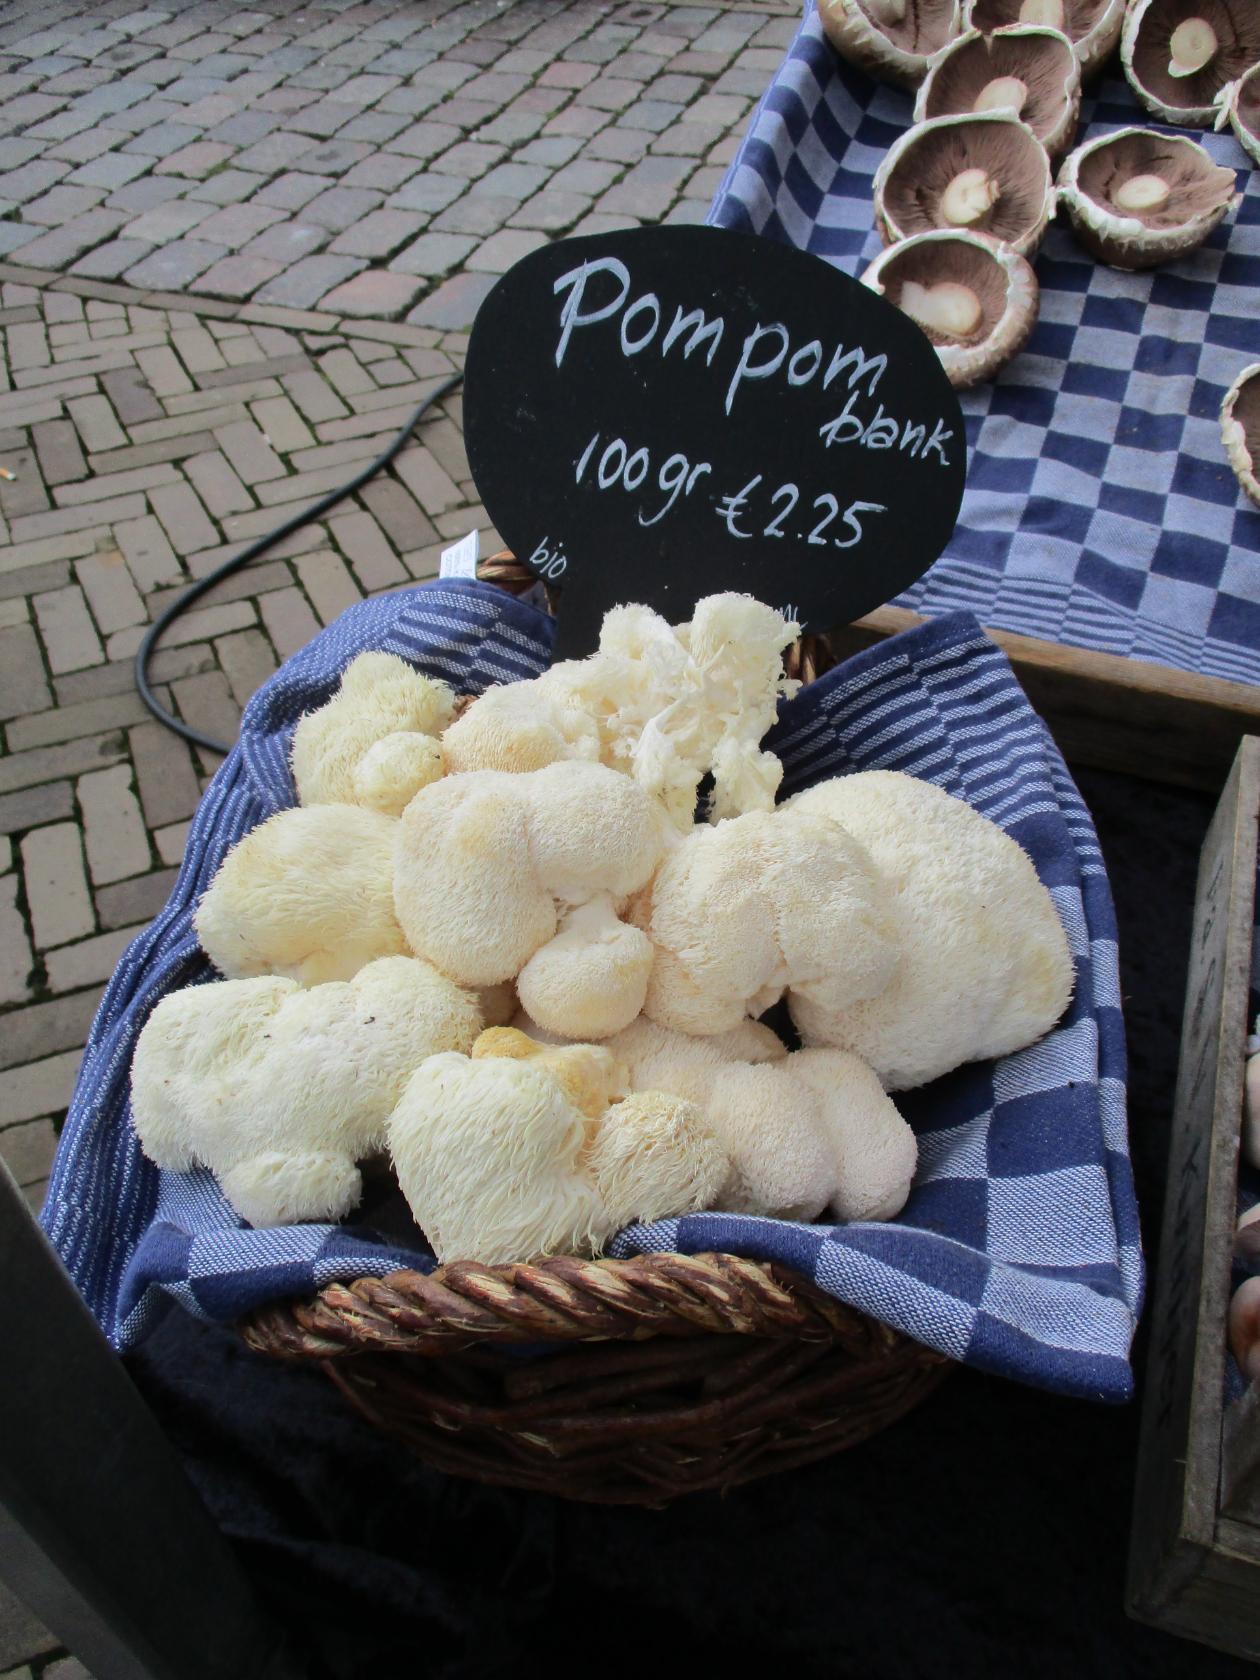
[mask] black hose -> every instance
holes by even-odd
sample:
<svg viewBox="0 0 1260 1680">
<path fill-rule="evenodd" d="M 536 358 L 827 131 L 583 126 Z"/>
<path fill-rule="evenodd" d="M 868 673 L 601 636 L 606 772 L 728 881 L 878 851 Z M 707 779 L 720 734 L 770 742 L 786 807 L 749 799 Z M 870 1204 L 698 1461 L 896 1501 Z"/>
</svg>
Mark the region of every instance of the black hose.
<svg viewBox="0 0 1260 1680">
<path fill-rule="evenodd" d="M 387 448 L 346 484 L 329 492 L 314 505 L 290 517 L 276 529 L 253 542 L 192 585 L 173 601 L 148 628 L 135 656 L 134 670 L 136 687 L 145 706 L 161 724 L 196 745 L 220 754 L 228 754 L 231 745 L 214 739 L 173 716 L 158 701 L 149 682 L 148 670 L 159 640 L 168 626 L 221 580 L 233 574 L 297 530 L 318 519 L 338 503 L 353 494 L 396 458 L 427 411 L 462 380 L 462 373 L 455 373 L 433 389 L 420 403 Z"/>
</svg>

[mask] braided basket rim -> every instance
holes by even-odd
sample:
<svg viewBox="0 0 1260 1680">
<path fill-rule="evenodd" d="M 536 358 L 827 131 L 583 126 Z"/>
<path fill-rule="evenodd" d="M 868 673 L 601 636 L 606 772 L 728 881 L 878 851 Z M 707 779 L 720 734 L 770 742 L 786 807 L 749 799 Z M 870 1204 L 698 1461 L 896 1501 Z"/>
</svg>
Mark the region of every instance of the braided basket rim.
<svg viewBox="0 0 1260 1680">
<path fill-rule="evenodd" d="M 462 1352 L 481 1345 L 582 1345 L 724 1335 L 841 1344 L 855 1359 L 882 1362 L 894 1353 L 911 1354 L 926 1364 L 948 1363 L 945 1357 L 821 1290 L 805 1276 L 781 1265 L 722 1253 L 687 1255 L 671 1252 L 616 1259 L 559 1255 L 496 1267 L 460 1260 L 425 1273 L 410 1269 L 328 1283 L 313 1296 L 266 1303 L 240 1322 L 238 1329 L 251 1349 L 279 1358 L 328 1361 L 365 1353 L 440 1354 Z"/>
</svg>

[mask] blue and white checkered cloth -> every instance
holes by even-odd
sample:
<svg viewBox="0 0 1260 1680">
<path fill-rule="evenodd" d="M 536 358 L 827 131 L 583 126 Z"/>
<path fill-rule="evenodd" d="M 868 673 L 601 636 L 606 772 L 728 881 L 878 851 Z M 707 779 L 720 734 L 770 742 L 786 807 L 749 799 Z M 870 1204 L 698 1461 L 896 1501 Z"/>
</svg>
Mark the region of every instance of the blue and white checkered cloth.
<svg viewBox="0 0 1260 1680">
<path fill-rule="evenodd" d="M 1113 908 L 1093 828 L 1059 754 L 1000 653 L 970 616 L 958 614 L 927 625 L 848 661 L 785 704 L 770 743 L 786 764 L 785 793 L 858 768 L 899 769 L 937 783 L 992 818 L 1027 849 L 1057 904 L 1076 959 L 1076 997 L 1062 1024 L 1034 1047 L 994 1064 L 974 1065 L 898 1100 L 919 1134 L 920 1168 L 909 1204 L 895 1223 L 830 1227 L 709 1213 L 625 1230 L 611 1252 L 720 1250 L 787 1263 L 836 1295 L 956 1359 L 1066 1393 L 1118 1401 L 1132 1391 L 1127 1355 L 1142 1292 L 1142 1258 L 1124 1120 L 1125 1057 Z M 356 605 L 276 674 L 248 704 L 239 741 L 209 787 L 192 825 L 185 862 L 168 907 L 126 953 L 101 1003 L 59 1149 L 42 1221 L 89 1306 L 117 1347 L 141 1335 L 165 1295 L 201 1316 L 229 1323 L 268 1298 L 311 1292 L 330 1280 L 432 1265 L 418 1232 L 414 1251 L 390 1246 L 354 1224 L 253 1230 L 240 1225 L 209 1172 L 161 1173 L 142 1157 L 128 1115 L 129 1064 L 136 1038 L 154 1004 L 169 990 L 214 977 L 192 931 L 192 910 L 229 847 L 250 828 L 295 799 L 287 757 L 294 720 L 330 697 L 348 660 L 365 649 L 389 649 L 465 691 L 535 674 L 548 664 L 552 624 L 542 613 L 484 584 L 441 581 Z"/>
<path fill-rule="evenodd" d="M 1260 357 L 1260 179 L 1233 136 L 1194 132 L 1217 163 L 1238 171 L 1243 203 L 1198 251 L 1152 272 L 1126 275 L 1099 264 L 1080 247 L 1062 221 L 1052 226 L 1035 266 L 1042 290 L 1040 319 L 1027 349 L 989 383 L 961 395 L 971 454 L 960 522 L 944 555 L 899 601 L 931 616 L 963 607 L 995 627 L 1248 682 L 1260 681 L 1260 512 L 1246 500 L 1226 460 L 1219 432 L 1219 406 L 1239 370 Z M 760 103 L 709 215 L 715 225 L 779 238 L 858 276 L 882 247 L 873 227 L 872 178 L 884 154 L 912 121 L 912 96 L 877 84 L 838 59 L 810 8 L 796 40 Z M 1106 80 L 1084 106 L 1080 140 L 1149 120 L 1124 80 Z"/>
</svg>

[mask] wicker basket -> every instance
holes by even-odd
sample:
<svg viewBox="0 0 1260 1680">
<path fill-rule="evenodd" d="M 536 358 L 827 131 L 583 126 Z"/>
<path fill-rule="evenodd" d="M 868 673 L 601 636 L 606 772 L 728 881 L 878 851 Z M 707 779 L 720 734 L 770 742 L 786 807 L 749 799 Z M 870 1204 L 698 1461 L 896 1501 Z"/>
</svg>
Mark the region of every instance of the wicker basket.
<svg viewBox="0 0 1260 1680">
<path fill-rule="evenodd" d="M 460 1261 L 425 1275 L 410 1270 L 327 1285 L 312 1299 L 270 1303 L 240 1327 L 248 1346 L 274 1357 L 317 1361 L 363 1415 L 443 1472 L 589 1502 L 660 1506 L 685 1493 L 725 1488 L 817 1459 L 857 1443 L 899 1418 L 930 1391 L 949 1368 L 945 1358 L 835 1299 L 786 1267 L 718 1254 L 650 1254 L 627 1260 L 581 1260 L 568 1255 L 496 1268 Z M 519 593 L 534 584 L 534 575 L 503 553 L 483 562 L 478 575 Z M 808 681 L 831 663 L 825 642 L 794 648 L 793 673 Z"/>
</svg>

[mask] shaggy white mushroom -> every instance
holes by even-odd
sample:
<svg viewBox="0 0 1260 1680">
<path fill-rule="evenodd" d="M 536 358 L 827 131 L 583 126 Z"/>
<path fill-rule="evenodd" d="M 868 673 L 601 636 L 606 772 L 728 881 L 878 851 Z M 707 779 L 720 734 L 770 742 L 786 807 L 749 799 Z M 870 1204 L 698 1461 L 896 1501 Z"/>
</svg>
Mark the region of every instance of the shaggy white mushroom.
<svg viewBox="0 0 1260 1680">
<path fill-rule="evenodd" d="M 345 669 L 336 695 L 322 707 L 302 718 L 295 728 L 291 752 L 294 777 L 300 804 L 358 803 L 398 815 L 412 793 L 442 772 L 441 750 L 436 739 L 453 717 L 454 695 L 445 683 L 423 676 L 395 654 L 370 652 L 358 655 Z M 377 752 L 365 770 L 362 760 L 388 737 L 393 743 L 384 753 Z M 395 736 L 414 742 L 408 749 Z"/>
<path fill-rule="evenodd" d="M 968 805 L 931 784 L 898 773 L 873 771 L 827 781 L 789 801 L 788 812 L 828 816 L 865 846 L 876 870 L 890 889 L 899 958 L 886 987 L 842 1006 L 800 987 L 789 992 L 790 1010 L 806 1044 L 849 1049 L 874 1068 L 887 1090 L 900 1090 L 926 1083 L 964 1063 L 1007 1055 L 1036 1041 L 1057 1022 L 1072 995 L 1073 967 L 1067 939 L 1052 899 L 1019 845 Z"/>
<path fill-rule="evenodd" d="M 608 1051 L 594 1046 L 545 1047 L 508 1028 L 482 1034 L 469 1058 L 457 1055 L 433 1056 L 414 1074 L 389 1121 L 389 1142 L 400 1184 L 418 1223 L 441 1260 L 468 1259 L 499 1265 L 556 1252 L 597 1253 L 621 1224 L 684 1213 L 706 1204 L 726 1178 L 729 1163 L 689 1103 L 653 1091 L 618 1100 L 622 1070 Z"/>
<path fill-rule="evenodd" d="M 653 961 L 653 946 L 644 933 L 618 919 L 613 899 L 605 893 L 565 914 L 557 934 L 531 957 L 517 977 L 516 988 L 521 1005 L 542 1028 L 580 1039 L 603 1039 L 629 1025 L 642 1011 Z"/>
<path fill-rule="evenodd" d="M 892 1219 L 905 1203 L 917 1161 L 915 1135 L 885 1093 L 875 1073 L 856 1057 L 840 1051 L 815 1049 L 790 1053 L 765 1025 L 748 1020 L 729 1033 L 693 1038 L 642 1018 L 607 1042 L 610 1050 L 626 1064 L 632 1085 L 679 1093 L 693 1100 L 729 1155 L 737 1175 L 717 1205 L 729 1210 L 808 1219 L 826 1208 L 840 1221 Z"/>
<path fill-rule="evenodd" d="M 203 948 L 222 974 L 235 978 L 279 973 L 307 985 L 348 979 L 377 957 L 405 954 L 407 947 L 394 910 L 391 882 L 396 822 L 378 812 L 352 805 L 329 804 L 283 810 L 245 835 L 227 854 L 195 912 L 194 925 Z"/>
<path fill-rule="evenodd" d="M 362 1189 L 357 1161 L 383 1147 L 387 1119 L 414 1068 L 435 1053 L 470 1048 L 481 1026 L 476 1002 L 426 964 L 402 956 L 371 962 L 350 981 L 303 989 L 291 980 L 274 977 L 219 982 L 171 993 L 158 1004 L 139 1036 L 132 1065 L 132 1115 L 142 1149 L 160 1167 L 182 1171 L 199 1162 L 214 1171 L 226 1196 L 241 1217 L 257 1227 L 340 1217 L 357 1204 Z"/>
<path fill-rule="evenodd" d="M 883 990 L 899 955 L 888 895 L 863 845 L 826 815 L 794 810 L 791 805 L 767 813 L 752 812 L 711 827 L 696 827 L 670 852 L 649 888 L 635 904 L 631 917 L 650 937 L 656 951 L 644 1008 L 653 1021 L 692 1034 L 721 1033 L 770 1008 L 789 987 L 833 1011 Z"/>
<path fill-rule="evenodd" d="M 394 867 L 394 896 L 399 921 L 411 948 L 461 983 L 484 987 L 518 976 L 555 1031 L 577 1038 L 595 1009 L 606 1032 L 632 1019 L 643 993 L 645 952 L 631 930 L 619 935 L 610 905 L 642 888 L 656 867 L 665 839 L 659 810 L 631 780 L 597 764 L 563 761 L 529 773 L 471 772 L 445 778 L 418 793 L 399 822 Z M 588 917 L 566 922 L 561 952 L 548 952 L 527 977 L 521 971 L 556 935 L 565 911 L 593 904 Z M 572 962 L 574 974 L 608 987 L 601 999 L 586 999 L 562 981 L 564 962 Z"/>
<path fill-rule="evenodd" d="M 714 778 L 712 818 L 771 807 L 782 774 L 778 759 L 760 749 L 760 741 L 775 721 L 778 699 L 797 687 L 783 676 L 782 653 L 799 629 L 775 610 L 740 594 L 722 594 L 699 601 L 692 622 L 674 628 L 644 606 L 619 606 L 606 615 L 598 651 L 587 660 L 562 662 L 534 680 L 488 689 L 447 731 L 442 742 L 449 772 L 490 769 L 520 774 L 563 760 L 598 762 L 632 776 L 649 795 L 663 802 L 677 828 L 685 832 L 693 825 L 699 784 L 710 771 Z"/>
</svg>

